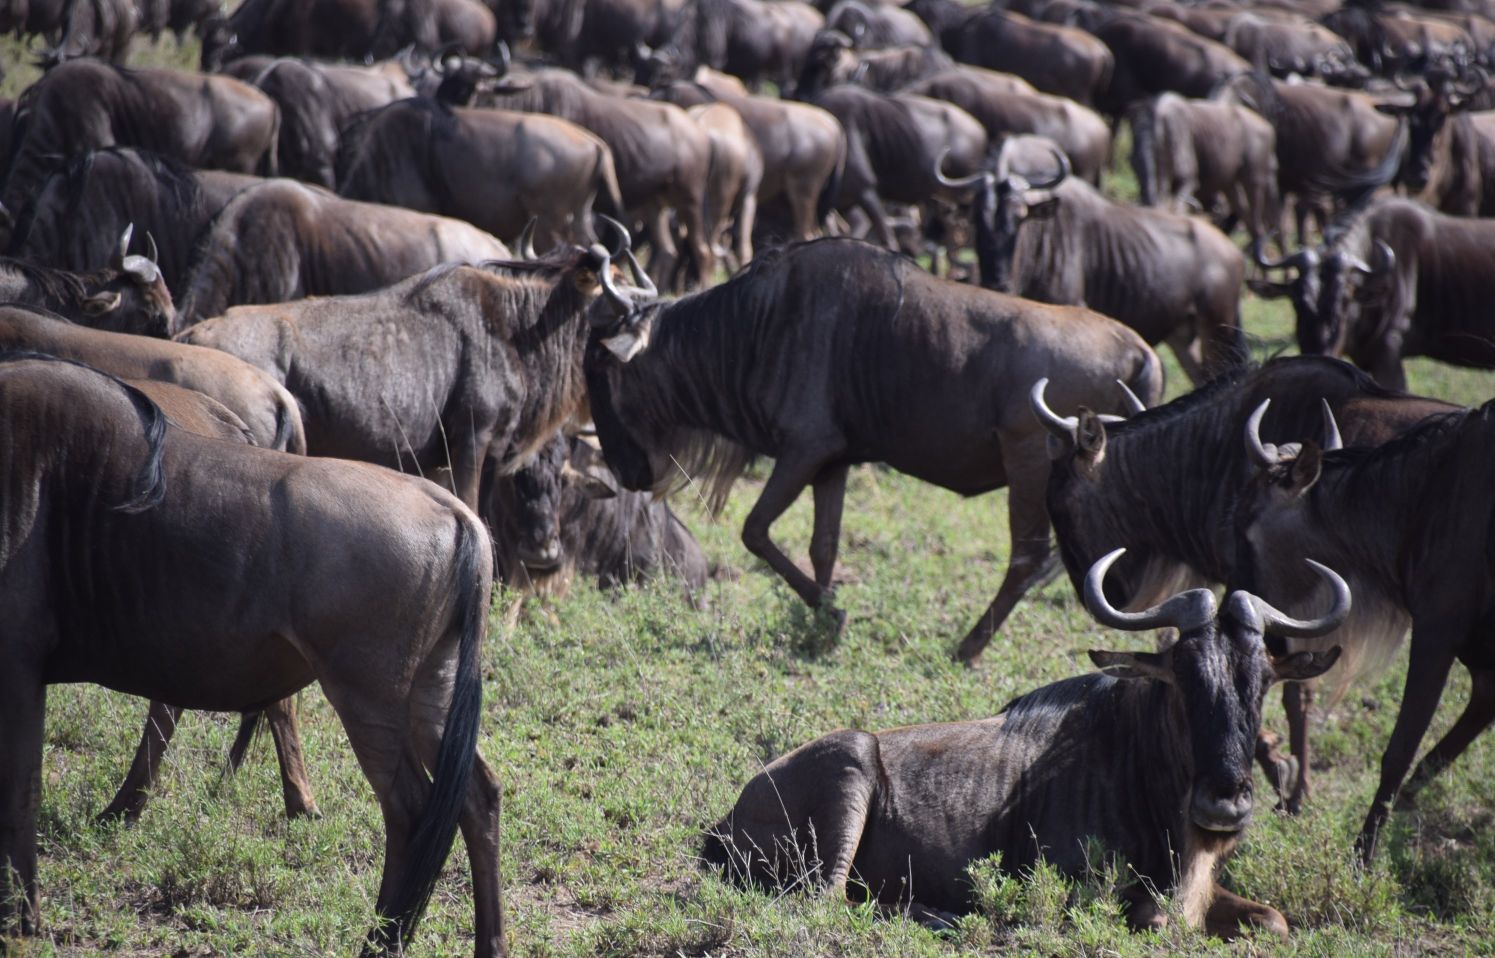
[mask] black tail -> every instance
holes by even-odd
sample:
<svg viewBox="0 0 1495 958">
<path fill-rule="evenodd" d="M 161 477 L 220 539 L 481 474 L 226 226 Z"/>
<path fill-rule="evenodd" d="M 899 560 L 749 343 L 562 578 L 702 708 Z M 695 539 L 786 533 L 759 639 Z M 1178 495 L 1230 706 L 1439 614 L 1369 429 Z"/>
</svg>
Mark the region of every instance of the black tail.
<svg viewBox="0 0 1495 958">
<path fill-rule="evenodd" d="M 409 844 L 411 856 L 391 898 L 388 928 L 375 933 L 385 945 L 392 939 L 407 943 L 426 907 L 440 872 L 450 853 L 475 762 L 481 707 L 479 659 L 491 583 L 483 571 L 491 548 L 479 522 L 464 510 L 458 512 L 457 581 L 460 592 L 455 618 L 460 624 L 458 662 L 451 702 L 434 771 L 432 789 Z"/>
<path fill-rule="evenodd" d="M 1158 203 L 1160 181 L 1158 168 L 1156 119 L 1157 100 L 1153 99 L 1137 105 L 1129 113 L 1127 118 L 1133 137 L 1131 162 L 1138 185 L 1140 205 L 1151 207 Z"/>
<path fill-rule="evenodd" d="M 264 712 L 260 711 L 245 712 L 241 718 L 241 724 L 229 751 L 227 774 L 232 774 L 240 767 L 249 748 L 263 725 Z"/>
</svg>

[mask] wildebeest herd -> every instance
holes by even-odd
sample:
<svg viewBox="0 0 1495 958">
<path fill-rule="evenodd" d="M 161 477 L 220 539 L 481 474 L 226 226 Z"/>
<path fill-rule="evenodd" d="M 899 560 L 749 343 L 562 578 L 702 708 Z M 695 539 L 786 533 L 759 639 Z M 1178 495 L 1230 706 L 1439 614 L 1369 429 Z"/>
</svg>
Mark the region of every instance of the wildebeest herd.
<svg viewBox="0 0 1495 958">
<path fill-rule="evenodd" d="M 233 766 L 261 721 L 274 735 L 289 816 L 316 813 L 291 696 L 315 680 L 338 716 L 384 816 L 386 849 L 368 954 L 404 949 L 460 830 L 470 855 L 477 955 L 505 954 L 497 775 L 479 758 L 480 660 L 495 576 L 520 590 L 557 591 L 581 574 L 606 587 L 670 575 L 698 602 L 713 571 L 667 497 L 687 487 L 714 511 L 757 458 L 773 462 L 741 530 L 742 544 L 838 633 L 834 588 L 849 469 L 875 463 L 968 497 L 1006 487 L 1012 551 L 995 597 L 953 651 L 973 666 L 1024 595 L 1062 567 L 1098 623 L 1126 631 L 1162 630 L 1155 653 L 1091 652 L 1099 672 L 1044 686 L 972 722 L 829 733 L 768 764 L 706 836 L 703 857 L 736 881 L 815 884 L 943 927 L 972 906 L 966 866 L 997 851 L 1010 871 L 1046 860 L 1077 876 L 1095 839 L 1132 868 L 1121 906 L 1131 927 L 1155 927 L 1173 914 L 1214 934 L 1289 933 L 1283 915 L 1218 886 L 1217 870 L 1253 818 L 1255 764 L 1292 814 L 1309 798 L 1311 681 L 1327 673 L 1341 690 L 1411 638 L 1406 689 L 1355 851 L 1369 863 L 1384 822 L 1495 720 L 1494 404 L 1472 409 L 1406 393 L 1405 357 L 1495 368 L 1495 161 L 1495 3 L 1179 0 L 908 0 L 251 0 L 2 0 L 0 30 L 44 38 L 43 75 L 5 107 L 0 276 L 0 519 L 0 936 L 38 933 L 37 837 L 47 684 L 93 682 L 152 702 L 133 766 L 103 818 L 140 817 L 183 708 L 243 713 Z M 1291 298 L 1300 355 L 1251 364 L 1241 306 L 1245 292 Z M 134 34 L 197 36 L 203 72 L 124 66 Z M 1453 728 L 1412 768 L 1455 659 L 1472 674 L 1471 700 Z M 776 545 L 770 530 L 808 486 L 814 503 L 808 571 Z M 1102 191 L 1124 123 L 1142 204 Z M 1283 681 L 1289 749 L 1261 728 L 1265 691 Z M 1163 342 L 1196 389 L 1164 405 Z"/>
</svg>

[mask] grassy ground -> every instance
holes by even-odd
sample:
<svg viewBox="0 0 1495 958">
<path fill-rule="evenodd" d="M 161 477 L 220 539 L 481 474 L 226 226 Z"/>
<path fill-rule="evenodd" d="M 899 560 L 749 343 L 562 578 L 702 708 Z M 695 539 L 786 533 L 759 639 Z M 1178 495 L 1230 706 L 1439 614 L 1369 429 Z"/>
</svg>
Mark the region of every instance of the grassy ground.
<svg viewBox="0 0 1495 958">
<path fill-rule="evenodd" d="M 1262 813 L 1225 873 L 1233 888 L 1282 909 L 1296 929 L 1292 946 L 1266 941 L 1230 946 L 1179 930 L 1136 936 L 1122 930 L 1103 879 L 1075 887 L 1044 870 L 1017 882 L 979 868 L 982 910 L 945 937 L 838 902 L 738 891 L 697 868 L 699 831 L 729 808 L 743 782 L 774 756 L 829 729 L 960 719 L 991 714 L 1017 693 L 1087 669 L 1083 649 L 1147 647 L 1147 637 L 1109 633 L 1090 622 L 1065 581 L 1054 582 L 1020 606 L 976 673 L 952 665 L 948 653 L 994 592 L 1008 551 L 1003 492 L 968 501 L 879 468 L 853 471 L 843 538 L 845 633 L 835 646 L 781 583 L 746 555 L 735 535 L 760 483 L 744 481 L 716 524 L 685 496 L 679 506 L 711 558 L 732 573 L 711 583 L 706 610 L 693 610 L 668 584 L 609 597 L 581 587 L 565 600 L 530 606 L 511 628 L 501 613 L 511 597 L 497 595 L 485 661 L 485 722 L 480 749 L 505 780 L 504 860 L 513 942 L 518 955 L 946 956 L 1005 954 L 1112 956 L 1225 953 L 1334 955 L 1475 954 L 1495 951 L 1495 836 L 1489 828 L 1495 747 L 1482 740 L 1427 793 L 1418 813 L 1396 817 L 1377 867 L 1364 874 L 1352 867 L 1349 846 L 1374 786 L 1377 762 L 1397 709 L 1401 665 L 1356 690 L 1316 727 L 1316 792 L 1301 818 Z M 13 955 L 319 955 L 353 953 L 370 923 L 382 850 L 380 816 L 333 714 L 316 689 L 301 695 L 309 767 L 324 817 L 290 824 L 283 819 L 271 749 L 261 742 L 239 777 L 222 783 L 219 772 L 235 721 L 227 716 L 188 715 L 169 755 L 158 796 L 135 828 L 93 825 L 125 769 L 145 703 L 93 688 L 56 686 L 50 693 L 41 821 L 43 937 L 9 944 Z M 459 844 L 414 947 L 421 956 L 470 954 L 471 893 Z M 1495 396 L 1495 377 L 1414 361 L 1412 388 L 1468 403 Z M 1248 300 L 1244 320 L 1262 356 L 1286 348 L 1291 331 L 1286 306 Z M 801 501 L 775 528 L 790 554 L 803 557 L 809 534 L 809 503 Z M 1458 675 L 1431 734 L 1441 734 L 1462 704 L 1467 683 Z M 1280 708 L 1272 702 L 1267 722 L 1281 728 Z M 1172 395 L 1184 381 L 1170 361 Z"/>
</svg>

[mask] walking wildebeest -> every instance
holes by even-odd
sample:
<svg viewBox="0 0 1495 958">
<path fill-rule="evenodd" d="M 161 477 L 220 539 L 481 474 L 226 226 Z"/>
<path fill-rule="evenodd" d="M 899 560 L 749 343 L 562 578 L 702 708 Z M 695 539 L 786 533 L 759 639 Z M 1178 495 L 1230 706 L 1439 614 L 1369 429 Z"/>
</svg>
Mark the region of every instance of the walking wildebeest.
<svg viewBox="0 0 1495 958">
<path fill-rule="evenodd" d="M 943 913 L 970 911 L 973 901 L 967 866 L 1000 852 L 1002 869 L 1017 875 L 1042 860 L 1077 879 L 1097 868 L 1087 846 L 1093 839 L 1126 863 L 1129 882 L 1121 894 L 1129 923 L 1139 929 L 1166 922 L 1152 894 L 1171 887 L 1187 924 L 1229 938 L 1254 927 L 1287 938 L 1287 922 L 1279 912 L 1224 890 L 1215 881 L 1216 868 L 1234 848 L 1253 816 L 1252 753 L 1266 687 L 1275 680 L 1313 678 L 1333 665 L 1336 650 L 1273 657 L 1266 637 L 1316 636 L 1334 628 L 1350 611 L 1350 589 L 1329 567 L 1311 566 L 1335 593 L 1331 610 L 1311 622 L 1291 619 L 1247 591 L 1233 591 L 1217 614 L 1213 593 L 1203 588 L 1179 594 L 1142 613 L 1118 612 L 1104 596 L 1104 573 L 1124 547 L 1098 560 L 1086 576 L 1085 605 L 1103 625 L 1133 631 L 1172 626 L 1181 632 L 1176 643 L 1157 653 L 1089 652 L 1100 673 L 1063 680 L 1016 698 L 992 719 L 901 727 L 876 733 L 845 729 L 817 739 L 770 763 L 746 785 L 732 812 L 708 834 L 704 855 L 738 877 L 773 885 L 809 880 L 841 899 L 855 880 L 875 902 L 945 925 Z"/>
<path fill-rule="evenodd" d="M 497 37 L 497 20 L 478 0 L 252 0 L 245 0 L 228 15 L 209 18 L 200 28 L 202 35 L 201 65 L 204 70 L 218 70 L 224 63 L 249 55 L 302 56 L 360 62 L 367 58 L 384 59 L 409 46 L 429 54 L 449 43 L 476 57 L 490 53 Z"/>
<path fill-rule="evenodd" d="M 97 329 L 165 338 L 175 319 L 174 305 L 152 256 L 127 254 L 133 229 L 127 226 L 107 267 L 84 274 L 41 266 L 24 259 L 0 257 L 0 301 L 43 307 L 78 323 Z"/>
<path fill-rule="evenodd" d="M 481 708 L 480 654 L 492 581 L 488 537 L 480 522 L 453 497 L 428 482 L 362 464 L 294 456 L 170 429 L 154 403 L 114 378 L 62 362 L 7 362 L 0 371 L 5 458 L 13 479 L 0 546 L 0 598 L 10 624 L 0 676 L 0 769 L 0 930 L 30 936 L 38 931 L 36 819 L 40 792 L 46 685 L 84 681 L 190 708 L 238 711 L 282 698 L 313 681 L 320 681 L 380 802 L 386 829 L 386 856 L 370 950 L 401 949 L 409 941 L 460 826 L 472 861 L 477 955 L 505 953 L 499 862 L 499 782 L 475 751 Z"/>
<path fill-rule="evenodd" d="M 1098 27 L 1096 33 L 1115 57 L 1114 74 L 1102 97 L 1106 112 L 1114 116 L 1123 116 L 1137 101 L 1168 92 L 1198 98 L 1207 97 L 1223 82 L 1235 76 L 1251 72 L 1251 66 L 1227 46 L 1197 35 L 1179 23 L 1138 13 L 1122 13 Z"/>
<path fill-rule="evenodd" d="M 1153 402 L 1163 389 L 1160 362 L 1137 334 L 1089 310 L 1041 305 L 932 277 L 911 261 L 857 241 L 826 238 L 762 255 L 725 285 L 679 300 L 636 307 L 607 283 L 603 289 L 624 315 L 594 329 L 585 366 L 591 409 L 608 463 L 627 489 L 665 491 L 688 480 L 704 489 L 708 503 L 719 509 L 731 484 L 754 456 L 772 456 L 775 467 L 743 526 L 742 543 L 776 572 L 809 607 L 829 607 L 847 472 L 853 463 L 878 462 L 966 496 L 1008 486 L 1012 555 L 999 593 L 963 642 L 962 650 L 982 648 L 1022 595 L 1052 568 L 1048 519 L 1042 503 L 1048 468 L 1044 431 L 1027 410 L 1026 387 L 1037 376 L 1050 375 L 1063 392 L 1066 407 L 1120 408 L 1119 379 Z M 770 527 L 808 485 L 813 488 L 815 516 L 810 555 L 815 577 L 806 576 L 771 540 Z"/>
<path fill-rule="evenodd" d="M 1386 390 L 1348 363 L 1319 356 L 1275 359 L 1256 369 L 1241 367 L 1160 408 L 1137 412 L 1125 422 L 1104 425 L 1093 413 L 1061 418 L 1046 407 L 1041 386 L 1033 394 L 1034 412 L 1056 438 L 1046 500 L 1062 559 L 1077 592 L 1090 565 L 1122 541 L 1129 544 L 1128 554 L 1112 571 L 1110 595 L 1125 607 L 1146 606 L 1183 588 L 1232 582 L 1236 550 L 1230 521 L 1237 494 L 1250 482 L 1255 470 L 1239 439 L 1253 409 L 1269 398 L 1272 411 L 1258 426 L 1278 444 L 1324 434 L 1323 410 L 1326 405 L 1343 425 L 1343 441 L 1353 446 L 1373 446 L 1389 440 L 1429 416 L 1458 408 L 1449 404 Z M 1283 688 L 1292 758 L 1282 757 L 1266 744 L 1259 758 L 1289 812 L 1299 811 L 1310 787 L 1307 720 L 1311 691 L 1291 682 Z M 1350 633 L 1341 638 L 1346 654 L 1342 668 L 1347 677 L 1366 666 L 1362 642 Z"/>
<path fill-rule="evenodd" d="M 1495 664 L 1489 626 L 1495 614 L 1492 564 L 1495 560 L 1495 500 L 1488 494 L 1495 480 L 1495 404 L 1440 416 L 1377 448 L 1321 453 L 1316 443 L 1304 442 L 1297 456 L 1273 454 L 1248 432 L 1247 442 L 1262 472 L 1245 494 L 1236 516 L 1241 559 L 1232 583 L 1249 583 L 1290 608 L 1313 600 L 1311 585 L 1270 560 L 1284 548 L 1338 563 L 1360 597 L 1355 619 L 1388 656 L 1412 625 L 1410 658 L 1400 709 L 1381 763 L 1379 784 L 1356 845 L 1362 861 L 1370 862 L 1394 797 L 1400 809 L 1495 720 Z M 1465 711 L 1401 786 L 1439 703 L 1455 659 L 1469 670 L 1473 684 Z"/>
<path fill-rule="evenodd" d="M 1259 260 L 1265 269 L 1286 268 L 1298 272 L 1292 282 L 1262 287 L 1265 293 L 1291 296 L 1297 316 L 1297 340 L 1301 352 L 1348 357 L 1388 387 L 1405 388 L 1404 356 L 1426 356 L 1460 366 L 1495 368 L 1495 327 L 1488 310 L 1489 297 L 1495 292 L 1495 220 L 1446 216 L 1410 199 L 1380 199 L 1338 228 L 1332 240 L 1320 248 L 1300 250 L 1278 261 Z"/>
</svg>

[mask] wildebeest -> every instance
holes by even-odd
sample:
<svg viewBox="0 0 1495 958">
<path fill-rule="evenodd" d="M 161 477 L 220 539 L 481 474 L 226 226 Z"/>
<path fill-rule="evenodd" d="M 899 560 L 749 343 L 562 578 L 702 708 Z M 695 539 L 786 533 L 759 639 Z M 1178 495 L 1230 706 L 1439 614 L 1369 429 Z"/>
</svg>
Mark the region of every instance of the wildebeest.
<svg viewBox="0 0 1495 958">
<path fill-rule="evenodd" d="M 620 215 L 623 203 L 613 153 L 601 138 L 583 127 L 558 117 L 504 110 L 454 107 L 426 98 L 410 98 L 359 116 L 344 130 L 338 156 L 336 176 L 343 196 L 460 218 L 498 236 L 514 239 L 533 218 L 538 240 L 546 248 L 561 240 L 590 239 L 593 205 L 605 213 Z"/>
<path fill-rule="evenodd" d="M 67 0 L 58 44 L 42 54 L 41 62 L 49 67 L 69 59 L 84 57 L 97 57 L 105 61 L 123 62 L 128 55 L 130 44 L 141 25 L 141 12 L 136 0 Z"/>
<path fill-rule="evenodd" d="M 1307 77 L 1320 76 L 1333 82 L 1355 72 L 1358 66 L 1353 49 L 1345 39 L 1324 26 L 1304 17 L 1267 10 L 1241 9 L 1229 17 L 1222 35 L 1214 38 L 1228 46 L 1256 69 L 1284 78 L 1294 75 Z"/>
<path fill-rule="evenodd" d="M 590 250 L 563 248 L 539 261 L 473 266 L 447 264 L 367 295 L 314 298 L 273 305 L 240 307 L 186 330 L 182 341 L 225 351 L 267 372 L 301 402 L 310 453 L 348 458 L 427 473 L 449 468 L 455 494 L 476 510 L 485 465 L 505 474 L 520 466 L 576 413 L 585 396 L 581 362 L 588 332 L 583 315 L 598 295 L 600 275 L 609 268 L 609 252 L 596 245 Z"/>
<path fill-rule="evenodd" d="M 854 82 L 882 92 L 897 92 L 917 81 L 952 68 L 955 62 L 938 47 L 911 46 L 863 51 L 855 50 L 850 38 L 836 31 L 823 31 L 816 36 L 794 89 L 794 96 L 809 101 L 827 88 L 846 82 Z"/>
<path fill-rule="evenodd" d="M 1278 229 L 1281 213 L 1279 196 L 1275 130 L 1268 121 L 1250 109 L 1232 102 L 1193 100 L 1168 93 L 1136 105 L 1127 117 L 1133 136 L 1132 162 L 1143 206 L 1163 205 L 1181 213 L 1195 200 L 1207 212 L 1212 212 L 1217 200 L 1224 199 L 1232 217 L 1243 223 L 1254 241 Z"/>
<path fill-rule="evenodd" d="M 188 325 L 241 304 L 284 302 L 302 297 L 358 293 L 386 286 L 440 263 L 506 259 L 510 251 L 497 238 L 465 222 L 394 207 L 345 199 L 319 188 L 289 180 L 269 180 L 238 193 L 216 216 L 201 239 L 198 254 L 177 308 L 181 322 Z"/>
<path fill-rule="evenodd" d="M 1451 217 L 1411 200 L 1387 197 L 1375 202 L 1337 228 L 1331 241 L 1318 248 L 1302 249 L 1278 261 L 1260 260 L 1264 269 L 1285 268 L 1298 273 L 1290 282 L 1265 287 L 1267 293 L 1290 295 L 1297 315 L 1297 339 L 1301 352 L 1347 357 L 1391 388 L 1405 388 L 1404 356 L 1426 356 L 1460 366 L 1495 368 L 1495 327 L 1489 319 L 1488 298 L 1495 289 L 1495 220 Z"/>
<path fill-rule="evenodd" d="M 710 242 L 716 247 L 722 240 L 727 224 L 731 223 L 735 238 L 732 243 L 730 260 L 739 268 L 752 259 L 752 236 L 756 215 L 760 185 L 764 176 L 764 160 L 753 134 L 737 110 L 724 103 L 716 102 L 690 107 L 687 111 L 691 118 L 707 132 L 711 146 L 710 173 L 702 218 Z"/>
<path fill-rule="evenodd" d="M 1468 64 L 1475 62 L 1479 51 L 1476 42 L 1465 29 L 1448 20 L 1414 16 L 1404 8 L 1396 11 L 1380 9 L 1381 4 L 1347 4 L 1322 19 L 1323 24 L 1349 41 L 1359 59 L 1380 75 L 1391 75 L 1403 70 L 1415 70 L 1440 60 Z"/>
<path fill-rule="evenodd" d="M 1187 373 L 1196 384 L 1247 357 L 1238 309 L 1245 262 L 1237 247 L 1217 229 L 1195 218 L 1113 202 L 1086 182 L 1067 176 L 1065 165 L 1040 182 L 1011 169 L 1000 151 L 991 170 L 944 182 L 952 189 L 976 188 L 972 206 L 982 286 L 1046 302 L 1084 305 L 1127 323 L 1151 344 L 1167 341 Z"/>
<path fill-rule="evenodd" d="M 1137 412 L 1124 422 L 1105 424 L 1092 413 L 1061 417 L 1047 407 L 1040 387 L 1033 392 L 1034 413 L 1050 430 L 1056 444 L 1046 498 L 1060 554 L 1076 592 L 1081 590 L 1087 568 L 1120 543 L 1129 543 L 1129 552 L 1114 568 L 1108 593 L 1121 607 L 1146 607 L 1183 588 L 1233 582 L 1236 550 L 1231 518 L 1237 495 L 1251 481 L 1255 467 L 1239 440 L 1253 412 L 1266 399 L 1271 408 L 1257 430 L 1277 445 L 1328 434 L 1322 411 L 1327 406 L 1342 425 L 1342 441 L 1356 447 L 1383 444 L 1427 417 L 1455 409 L 1450 404 L 1390 391 L 1347 363 L 1319 356 L 1274 359 L 1255 370 L 1243 366 L 1160 408 Z M 1289 811 L 1300 810 L 1310 784 L 1307 727 L 1308 690 L 1291 683 L 1284 687 L 1292 760 L 1263 749 L 1262 762 Z M 1366 663 L 1356 635 L 1345 635 L 1345 674 L 1354 674 Z"/>
<path fill-rule="evenodd" d="M 777 885 L 806 880 L 844 898 L 853 878 L 872 900 L 944 925 L 943 913 L 969 911 L 974 901 L 967 866 L 999 852 L 1003 870 L 1017 875 L 1042 860 L 1077 879 L 1097 868 L 1087 843 L 1098 839 L 1104 854 L 1123 859 L 1129 876 L 1121 898 L 1134 928 L 1156 927 L 1167 920 L 1152 895 L 1171 887 L 1187 924 L 1229 938 L 1254 928 L 1287 937 L 1287 922 L 1278 911 L 1219 888 L 1214 873 L 1249 824 L 1253 813 L 1252 756 L 1265 690 L 1274 680 L 1311 678 L 1333 665 L 1335 650 L 1274 657 L 1268 650 L 1282 636 L 1318 636 L 1342 622 L 1352 604 L 1346 583 L 1324 565 L 1311 567 L 1335 592 L 1331 610 L 1310 622 L 1289 618 L 1249 592 L 1233 591 L 1218 612 L 1210 590 L 1184 592 L 1142 613 L 1115 610 L 1104 595 L 1104 573 L 1124 547 L 1097 561 L 1086 578 L 1085 604 L 1102 624 L 1131 631 L 1173 626 L 1181 633 L 1176 643 L 1158 653 L 1089 652 L 1100 673 L 1063 680 L 1018 697 L 992 718 L 869 732 L 843 729 L 809 743 L 769 764 L 745 786 L 733 810 L 708 835 L 703 856 L 738 877 Z"/>
<path fill-rule="evenodd" d="M 84 681 L 190 708 L 236 711 L 281 699 L 313 681 L 320 681 L 380 802 L 386 829 L 386 856 L 369 949 L 401 949 L 415 930 L 460 823 L 472 865 L 477 955 L 505 952 L 499 861 L 499 782 L 475 751 L 481 707 L 480 654 L 491 582 L 488 538 L 479 521 L 453 497 L 425 481 L 360 464 L 288 455 L 171 429 L 149 399 L 112 378 L 55 361 L 14 361 L 0 371 L 5 458 L 12 481 L 0 554 L 0 599 L 15 630 L 6 637 L 0 718 L 6 731 L 4 795 L 0 797 L 0 930 L 29 936 L 39 931 L 36 820 L 40 795 L 46 685 Z"/>
<path fill-rule="evenodd" d="M 1422 82 L 1413 87 L 1414 100 L 1410 103 L 1382 103 L 1379 108 L 1384 112 L 1407 117 L 1410 138 L 1395 181 L 1413 195 L 1437 209 L 1456 214 L 1474 215 L 1484 201 L 1481 162 L 1482 141 L 1481 126 L 1490 127 L 1466 119 L 1462 111 L 1485 88 L 1485 77 L 1479 73 L 1472 79 L 1456 76 L 1445 70 L 1429 70 Z"/>
<path fill-rule="evenodd" d="M 635 308 L 613 293 L 626 315 L 593 331 L 585 369 L 591 410 L 608 463 L 627 489 L 664 491 L 688 480 L 706 490 L 707 502 L 718 509 L 732 483 L 755 455 L 774 457 L 774 469 L 742 528 L 743 545 L 764 561 L 811 607 L 829 607 L 848 467 L 874 461 L 968 496 L 1008 485 L 1012 554 L 1000 592 L 962 645 L 980 650 L 1019 599 L 1051 568 L 1048 519 L 1041 503 L 1048 469 L 1043 432 L 1027 410 L 1025 383 L 1047 374 L 1064 390 L 1064 404 L 1112 410 L 1121 404 L 1115 380 L 1126 382 L 1148 402 L 1161 395 L 1161 368 L 1154 353 L 1126 327 L 1085 310 L 1036 304 L 930 276 L 911 261 L 853 240 L 826 238 L 760 255 L 749 268 L 715 289 L 670 302 Z M 771 540 L 770 527 L 808 485 L 814 488 L 815 524 L 809 552 L 815 577 L 806 576 Z"/>
<path fill-rule="evenodd" d="M 13 302 L 42 307 L 93 328 L 165 338 L 174 322 L 175 312 L 171 296 L 152 257 L 127 254 L 132 232 L 127 228 L 108 267 L 86 273 L 77 273 L 41 266 L 23 259 L 0 257 L 0 302 Z"/>
<path fill-rule="evenodd" d="M 29 88 L 17 104 L 10 158 L 0 199 L 12 212 L 39 188 L 55 157 L 113 146 L 132 146 L 169 156 L 187 165 L 248 173 L 263 171 L 273 173 L 279 114 L 272 100 L 249 85 L 229 77 L 199 75 L 164 69 L 127 69 L 91 60 L 74 60 L 55 67 Z"/>
<path fill-rule="evenodd" d="M 228 17 L 213 17 L 202 25 L 202 69 L 215 70 L 230 61 L 247 55 L 302 56 L 338 60 L 386 59 L 407 46 L 429 53 L 451 42 L 475 57 L 490 53 L 497 38 L 497 23 L 493 13 L 476 0 L 245 0 Z"/>
<path fill-rule="evenodd" d="M 1224 81 L 1250 71 L 1250 65 L 1226 46 L 1198 35 L 1177 23 L 1136 13 L 1126 13 L 1111 18 L 1095 31 L 1115 56 L 1115 71 L 1103 101 L 1107 113 L 1119 116 L 1140 100 L 1166 92 L 1197 98 L 1207 97 Z"/>
<path fill-rule="evenodd" d="M 897 3 L 857 0 L 837 0 L 826 10 L 825 27 L 845 34 L 861 49 L 874 49 L 898 47 L 928 47 L 936 44 L 935 38 L 924 21 L 911 11 Z"/>
<path fill-rule="evenodd" d="M 683 52 L 688 65 L 700 64 L 738 76 L 752 87 L 769 80 L 784 89 L 800 74 L 817 33 L 826 24 L 823 15 L 811 5 L 797 0 L 696 0 L 693 16 L 694 40 Z"/>
<path fill-rule="evenodd" d="M 1387 655 L 1412 625 L 1410 659 L 1400 709 L 1381 763 L 1379 785 L 1356 844 L 1362 860 L 1369 862 L 1394 798 L 1405 808 L 1421 788 L 1453 760 L 1495 719 L 1495 677 L 1488 624 L 1495 613 L 1491 576 L 1495 522 L 1489 490 L 1495 479 L 1495 462 L 1490 453 L 1495 436 L 1495 404 L 1437 417 L 1380 448 L 1322 453 L 1310 440 L 1296 457 L 1264 456 L 1255 442 L 1262 474 L 1245 495 L 1237 516 L 1242 564 L 1232 582 L 1251 583 L 1289 608 L 1312 601 L 1312 586 L 1270 559 L 1289 548 L 1325 561 L 1339 561 L 1362 601 L 1355 618 L 1380 626 L 1374 633 Z M 1422 760 L 1403 790 L 1402 785 L 1439 702 L 1455 659 L 1468 667 L 1473 681 L 1468 705 L 1450 730 Z"/>
</svg>

